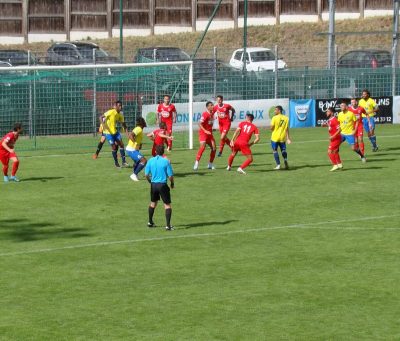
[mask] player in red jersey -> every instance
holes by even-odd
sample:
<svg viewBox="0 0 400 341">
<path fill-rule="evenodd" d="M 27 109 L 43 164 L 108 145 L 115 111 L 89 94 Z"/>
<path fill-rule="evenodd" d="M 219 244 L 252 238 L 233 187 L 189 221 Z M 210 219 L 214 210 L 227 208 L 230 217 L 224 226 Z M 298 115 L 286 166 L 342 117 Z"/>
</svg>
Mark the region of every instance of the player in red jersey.
<svg viewBox="0 0 400 341">
<path fill-rule="evenodd" d="M 176 110 L 175 105 L 170 103 L 170 96 L 165 94 L 164 98 L 163 103 L 159 104 L 157 108 L 157 123 L 161 122 L 165 122 L 167 127 L 167 135 L 170 136 L 172 135 L 172 127 L 173 123 L 176 123 L 176 117 L 177 113 Z M 168 140 L 167 143 L 167 151 L 171 151 L 172 149 L 172 140 Z"/>
<path fill-rule="evenodd" d="M 231 142 L 232 152 L 230 156 L 229 155 L 227 170 L 231 170 L 232 163 L 239 150 L 245 157 L 246 155 L 246 160 L 242 164 L 237 170 L 240 173 L 245 174 L 247 173 L 243 170 L 252 163 L 253 159 L 250 147 L 255 144 L 259 141 L 259 130 L 252 122 L 254 119 L 254 115 L 247 112 L 246 116 L 246 120 L 240 123 L 233 136 Z M 253 142 L 249 142 L 253 134 L 256 136 Z"/>
<path fill-rule="evenodd" d="M 19 161 L 14 149 L 14 146 L 17 140 L 23 129 L 21 123 L 15 123 L 13 130 L 7 134 L 1 139 L 0 148 L 0 160 L 3 165 L 4 182 L 9 182 L 9 180 L 19 182 L 19 179 L 15 176 L 19 166 Z M 9 179 L 8 174 L 9 163 L 10 159 L 13 162 L 11 176 Z"/>
<path fill-rule="evenodd" d="M 363 121 L 362 114 L 366 115 L 367 117 L 367 114 L 364 108 L 358 105 L 358 103 L 357 99 L 353 98 L 351 100 L 351 104 L 348 108 L 348 110 L 352 111 L 355 115 L 357 120 L 355 124 L 355 138 L 356 142 L 355 144 L 355 148 L 359 148 L 364 155 L 365 145 L 364 147 L 363 136 Z"/>
<path fill-rule="evenodd" d="M 330 137 L 330 143 L 328 149 L 328 156 L 333 166 L 330 171 L 335 171 L 343 168 L 340 157 L 339 152 L 339 147 L 342 141 L 341 131 L 340 127 L 340 123 L 335 115 L 335 111 L 333 107 L 327 109 L 326 115 L 328 119 L 328 130 Z"/>
<path fill-rule="evenodd" d="M 173 136 L 168 136 L 166 133 L 167 127 L 165 123 L 166 122 L 160 122 L 159 127 L 159 129 L 157 129 L 152 132 L 147 134 L 148 137 L 153 141 L 152 152 L 152 156 L 156 156 L 156 146 L 158 145 L 162 145 L 162 146 L 166 143 L 168 143 L 168 140 L 173 140 Z"/>
<path fill-rule="evenodd" d="M 214 106 L 213 111 L 214 114 L 217 114 L 219 124 L 219 128 L 221 136 L 219 150 L 217 157 L 221 157 L 225 144 L 230 145 L 230 141 L 226 134 L 230 131 L 231 123 L 234 119 L 235 109 L 231 105 L 223 102 L 223 96 L 219 95 L 217 97 L 217 104 Z"/>
<path fill-rule="evenodd" d="M 215 142 L 212 131 L 213 127 L 214 120 L 213 107 L 213 103 L 209 101 L 206 105 L 207 110 L 203 113 L 199 123 L 199 138 L 200 146 L 197 153 L 196 158 L 193 169 L 196 171 L 198 170 L 199 162 L 206 147 L 206 144 L 210 146 L 211 149 L 209 162 L 208 165 L 208 169 L 215 169 L 213 162 L 215 157 L 216 151 L 216 147 Z"/>
</svg>

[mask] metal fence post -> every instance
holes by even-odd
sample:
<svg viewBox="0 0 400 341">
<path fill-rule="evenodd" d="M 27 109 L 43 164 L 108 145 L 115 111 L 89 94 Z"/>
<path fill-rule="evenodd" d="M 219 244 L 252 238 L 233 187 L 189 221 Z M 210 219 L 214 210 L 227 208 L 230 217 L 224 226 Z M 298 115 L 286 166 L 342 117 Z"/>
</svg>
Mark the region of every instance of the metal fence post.
<svg viewBox="0 0 400 341">
<path fill-rule="evenodd" d="M 154 102 L 157 106 L 158 101 L 157 98 L 158 94 L 157 81 L 157 72 L 155 68 L 154 73 L 154 78 L 153 76 L 154 85 Z M 153 52 L 153 62 L 155 63 L 157 60 L 157 49 L 154 49 Z"/>
<path fill-rule="evenodd" d="M 337 65 L 338 47 L 339 46 L 335 45 L 334 63 L 334 86 L 333 97 L 336 98 L 337 96 L 337 71 L 338 73 Z M 354 95 L 356 94 L 352 94 L 352 96 Z"/>
<path fill-rule="evenodd" d="M 307 89 L 308 87 L 307 82 L 308 66 L 305 66 L 304 68 L 304 72 L 302 76 L 303 78 L 303 98 L 306 99 L 307 97 Z"/>
<path fill-rule="evenodd" d="M 30 79 L 29 84 L 29 117 L 28 115 L 29 126 L 28 130 L 29 134 L 29 138 L 32 138 L 33 132 L 32 124 L 33 116 L 33 101 L 32 86 L 32 82 Z M 28 66 L 30 66 L 31 56 L 31 52 L 32 51 L 28 50 Z M 33 72 L 33 76 L 35 77 L 35 71 L 31 71 Z M 32 72 L 28 72 L 29 76 L 31 73 Z"/>
<path fill-rule="evenodd" d="M 328 47 L 328 67 L 330 70 L 333 66 L 333 62 L 335 47 L 335 14 L 336 0 L 329 0 L 329 26 Z"/>
<path fill-rule="evenodd" d="M 274 95 L 275 99 L 278 98 L 278 45 L 275 45 L 275 61 L 274 72 L 275 70 L 274 79 L 275 77 L 274 86 Z"/>
<path fill-rule="evenodd" d="M 213 50 L 213 60 L 214 58 L 213 65 L 214 68 L 213 73 L 213 94 L 214 100 L 216 99 L 217 87 L 217 66 L 218 68 L 217 61 L 217 47 L 214 47 Z"/>
<path fill-rule="evenodd" d="M 393 35 L 392 56 L 392 95 L 395 96 L 396 94 L 396 76 L 397 60 L 398 56 L 397 55 L 397 51 L 399 35 L 399 16 L 400 0 L 394 0 L 393 7 Z"/>
<path fill-rule="evenodd" d="M 96 76 L 97 70 L 95 67 L 93 70 L 93 100 L 92 115 L 93 135 L 94 136 L 96 136 L 97 114 L 97 109 L 96 111 L 97 103 L 97 91 Z M 96 53 L 95 49 L 92 50 L 93 54 L 93 63 L 96 64 Z"/>
</svg>

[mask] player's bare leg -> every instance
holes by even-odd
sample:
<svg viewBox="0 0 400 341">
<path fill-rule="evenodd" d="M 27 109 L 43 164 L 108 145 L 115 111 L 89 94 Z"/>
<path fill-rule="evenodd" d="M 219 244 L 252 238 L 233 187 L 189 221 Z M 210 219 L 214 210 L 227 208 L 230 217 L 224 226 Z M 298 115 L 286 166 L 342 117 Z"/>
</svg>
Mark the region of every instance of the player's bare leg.
<svg viewBox="0 0 400 341">
<path fill-rule="evenodd" d="M 227 132 L 223 131 L 221 134 L 219 149 L 218 155 L 216 156 L 221 157 L 222 155 L 222 153 L 225 145 L 226 143 L 229 147 L 230 145 L 230 140 L 227 136 Z"/>
<path fill-rule="evenodd" d="M 193 168 L 194 170 L 198 170 L 198 168 L 199 162 L 201 158 L 203 153 L 204 153 L 206 146 L 206 142 L 204 141 L 205 142 L 200 142 L 200 144 L 196 157 L 195 163 Z"/>
<path fill-rule="evenodd" d="M 253 162 L 253 158 L 252 154 L 248 154 L 244 156 L 246 156 L 246 159 L 242 164 L 237 170 L 238 172 L 242 174 L 246 174 L 247 173 L 243 170 L 247 167 Z"/>
<path fill-rule="evenodd" d="M 228 160 L 228 165 L 226 169 L 229 171 L 231 170 L 232 164 L 235 157 L 238 151 L 232 151 L 232 152 L 229 157 Z"/>
<path fill-rule="evenodd" d="M 13 157 L 9 159 L 13 162 L 11 175 L 10 180 L 12 181 L 19 182 L 19 180 L 16 176 L 17 171 L 19 166 L 19 161 L 17 157 Z"/>
<path fill-rule="evenodd" d="M 355 144 L 351 146 L 352 150 L 360 156 L 362 162 L 365 163 L 366 161 L 366 159 L 364 155 L 361 151 L 356 144 Z"/>
<path fill-rule="evenodd" d="M 208 165 L 208 169 L 210 169 L 214 170 L 215 169 L 215 165 L 214 167 L 213 162 L 215 158 L 216 152 L 216 148 L 215 141 L 212 141 L 209 145 L 211 149 L 209 162 Z"/>
<path fill-rule="evenodd" d="M 117 143 L 119 147 L 119 151 L 121 156 L 122 162 L 122 167 L 129 167 L 129 165 L 126 161 L 125 151 L 123 142 L 121 141 L 123 140 L 119 140 L 118 142 L 117 140 Z"/>
</svg>

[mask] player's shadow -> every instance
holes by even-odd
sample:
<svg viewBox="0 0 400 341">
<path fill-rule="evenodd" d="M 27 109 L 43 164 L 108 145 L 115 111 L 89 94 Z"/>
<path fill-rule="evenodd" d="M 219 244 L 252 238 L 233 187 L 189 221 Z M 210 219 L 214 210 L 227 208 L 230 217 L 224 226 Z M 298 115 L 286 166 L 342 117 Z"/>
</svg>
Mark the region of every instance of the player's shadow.
<svg viewBox="0 0 400 341">
<path fill-rule="evenodd" d="M 391 161 L 396 161 L 399 160 L 394 158 L 390 158 L 374 159 L 376 158 L 371 159 L 367 158 L 367 164 L 376 162 Z"/>
<path fill-rule="evenodd" d="M 47 181 L 63 179 L 64 177 L 55 176 L 53 177 L 49 176 L 51 177 L 38 177 L 22 178 L 21 181 L 25 182 L 30 181 L 34 181 L 47 182 Z"/>
<path fill-rule="evenodd" d="M 239 220 L 228 220 L 224 221 L 213 221 L 194 223 L 177 226 L 185 229 L 195 228 L 199 227 L 203 227 L 219 225 L 226 225 L 232 222 L 236 222 Z"/>
<path fill-rule="evenodd" d="M 281 167 L 283 167 L 279 170 L 276 170 L 274 169 L 275 165 L 274 165 L 267 166 L 271 168 L 263 169 L 256 169 L 253 171 L 262 173 L 265 172 L 287 172 L 294 171 L 306 168 L 312 168 L 329 167 L 329 165 L 325 164 L 312 164 L 306 165 L 308 164 L 304 165 L 289 165 L 289 168 L 287 169 L 284 168 L 282 164 Z"/>
<path fill-rule="evenodd" d="M 343 170 L 337 171 L 336 172 L 336 173 L 343 172 L 351 171 L 355 171 L 360 172 L 374 170 L 387 168 L 385 167 L 371 166 L 373 167 L 369 167 L 345 168 L 341 169 Z"/>
<path fill-rule="evenodd" d="M 90 236 L 90 234 L 83 228 L 57 228 L 55 224 L 50 222 L 36 222 L 34 223 L 27 219 L 2 219 L 0 222 L 0 240 L 13 240 L 17 242 L 27 242 L 48 239 L 78 238 Z"/>
<path fill-rule="evenodd" d="M 211 173 L 211 171 L 191 171 L 189 172 L 180 172 L 174 173 L 174 177 L 179 178 L 183 178 L 189 176 L 203 176 L 209 173 Z"/>
</svg>

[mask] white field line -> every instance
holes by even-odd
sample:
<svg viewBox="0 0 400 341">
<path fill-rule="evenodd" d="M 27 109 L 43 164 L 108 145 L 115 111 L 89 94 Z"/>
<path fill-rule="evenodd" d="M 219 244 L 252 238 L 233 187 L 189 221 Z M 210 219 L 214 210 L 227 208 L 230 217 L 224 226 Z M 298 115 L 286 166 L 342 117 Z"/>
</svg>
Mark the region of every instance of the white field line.
<svg viewBox="0 0 400 341">
<path fill-rule="evenodd" d="M 94 243 L 72 245 L 55 248 L 48 248 L 33 250 L 29 250 L 5 253 L 0 253 L 0 257 L 6 257 L 31 254 L 43 253 L 47 253 L 68 250 L 96 247 L 123 244 L 128 244 L 166 240 L 171 239 L 201 238 L 206 237 L 214 237 L 237 234 L 259 232 L 286 229 L 335 229 L 339 230 L 380 231 L 400 231 L 400 227 L 379 228 L 381 229 L 365 227 L 347 227 L 347 228 L 340 226 L 322 226 L 325 225 L 329 225 L 342 224 L 356 222 L 379 220 L 396 217 L 400 217 L 400 213 L 395 215 L 391 215 L 367 217 L 362 217 L 354 219 L 344 220 L 328 221 L 300 224 L 296 224 L 276 226 L 257 228 L 253 228 L 222 232 L 198 233 L 194 234 L 176 235 L 178 233 L 179 229 L 174 232 L 167 232 L 172 235 L 156 237 L 111 241 L 98 242 Z"/>
</svg>

